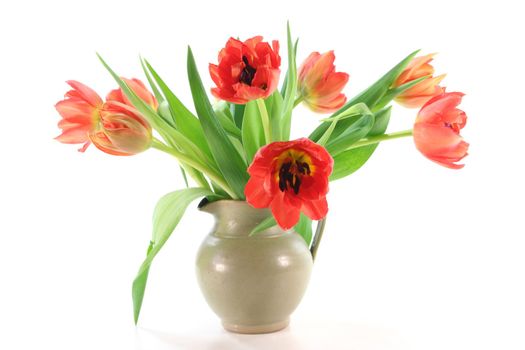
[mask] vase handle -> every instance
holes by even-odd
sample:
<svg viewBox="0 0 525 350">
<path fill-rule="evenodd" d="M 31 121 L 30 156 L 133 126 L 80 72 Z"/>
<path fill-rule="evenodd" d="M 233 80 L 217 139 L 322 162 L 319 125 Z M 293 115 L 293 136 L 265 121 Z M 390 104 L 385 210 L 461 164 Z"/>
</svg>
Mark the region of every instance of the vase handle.
<svg viewBox="0 0 525 350">
<path fill-rule="evenodd" d="M 313 261 L 315 261 L 316 256 L 317 252 L 322 236 L 324 232 L 326 221 L 326 217 L 318 221 L 315 234 L 314 235 L 310 249 Z"/>
</svg>

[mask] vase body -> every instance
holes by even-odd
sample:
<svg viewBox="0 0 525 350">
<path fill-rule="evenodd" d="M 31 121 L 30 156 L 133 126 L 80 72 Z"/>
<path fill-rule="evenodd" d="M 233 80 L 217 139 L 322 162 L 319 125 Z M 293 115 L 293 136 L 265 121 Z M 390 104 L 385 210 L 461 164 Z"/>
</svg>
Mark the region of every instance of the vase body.
<svg viewBox="0 0 525 350">
<path fill-rule="evenodd" d="M 252 230 L 272 213 L 266 209 L 255 209 L 244 201 L 222 200 L 205 205 L 201 210 L 213 214 L 215 218 L 215 226 L 203 242 L 197 254 L 196 271 L 199 285 L 208 304 L 220 318 L 226 330 L 241 333 L 269 333 L 285 328 L 289 322 L 289 317 L 301 301 L 308 284 L 313 264 L 312 256 L 303 238 L 293 231 L 283 231 L 277 226 L 250 236 Z"/>
</svg>

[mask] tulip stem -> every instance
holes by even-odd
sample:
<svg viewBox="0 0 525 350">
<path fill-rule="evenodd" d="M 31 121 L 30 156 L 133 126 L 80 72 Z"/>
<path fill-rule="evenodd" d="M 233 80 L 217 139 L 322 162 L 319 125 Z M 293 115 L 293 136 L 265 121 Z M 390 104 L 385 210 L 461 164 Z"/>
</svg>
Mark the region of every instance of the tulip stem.
<svg viewBox="0 0 525 350">
<path fill-rule="evenodd" d="M 265 103 L 263 99 L 260 98 L 256 100 L 257 105 L 260 114 L 264 132 L 266 143 L 270 143 L 272 141 L 271 132 L 271 127 L 268 112 Z"/>
<path fill-rule="evenodd" d="M 220 175 L 211 169 L 199 162 L 173 148 L 166 145 L 160 141 L 154 138 L 152 141 L 152 147 L 159 150 L 171 155 L 178 159 L 182 163 L 195 169 L 201 172 L 210 178 L 210 180 L 219 186 L 233 199 L 238 199 L 234 192 Z"/>
<path fill-rule="evenodd" d="M 298 105 L 304 100 L 303 96 L 299 96 L 294 102 L 294 106 L 293 106 L 294 108 Z"/>
<path fill-rule="evenodd" d="M 393 140 L 395 139 L 412 136 L 413 132 L 412 128 L 407 130 L 401 131 L 393 133 L 380 135 L 371 137 L 365 138 L 355 143 L 346 150 L 348 150 L 379 143 L 383 141 Z"/>
</svg>

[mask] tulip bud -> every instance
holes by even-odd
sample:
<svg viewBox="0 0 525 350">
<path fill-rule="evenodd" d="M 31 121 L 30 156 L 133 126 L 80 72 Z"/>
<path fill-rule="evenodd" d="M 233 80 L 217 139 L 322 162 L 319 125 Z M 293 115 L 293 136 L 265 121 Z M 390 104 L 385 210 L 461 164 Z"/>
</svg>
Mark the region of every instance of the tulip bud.
<svg viewBox="0 0 525 350">
<path fill-rule="evenodd" d="M 348 81 L 349 77 L 348 73 L 339 72 L 335 72 L 335 65 L 334 67 L 335 56 L 333 50 L 322 54 L 315 52 L 311 53 L 298 70 L 298 84 L 299 98 L 303 100 L 309 108 L 316 112 L 324 113 L 336 111 L 343 106 L 346 101 L 346 96 L 341 92 Z"/>
<path fill-rule="evenodd" d="M 434 72 L 434 68 L 430 63 L 433 59 L 434 54 L 430 54 L 428 55 L 414 58 L 403 72 L 399 76 L 393 85 L 394 88 L 398 87 L 402 85 L 423 77 L 428 76 L 428 78 L 423 80 L 415 85 L 406 90 L 395 98 L 396 101 L 403 106 L 409 108 L 418 108 L 422 106 L 433 97 L 441 94 L 445 92 L 445 89 L 438 84 L 445 78 L 445 74 L 433 77 Z"/>
<path fill-rule="evenodd" d="M 136 154 L 145 151 L 150 147 L 152 140 L 152 129 L 148 122 L 134 109 L 120 103 L 113 101 L 105 103 L 105 107 L 101 112 L 101 116 L 97 129 L 90 134 L 90 138 L 94 145 L 101 150 L 109 154 L 126 156 Z"/>
</svg>

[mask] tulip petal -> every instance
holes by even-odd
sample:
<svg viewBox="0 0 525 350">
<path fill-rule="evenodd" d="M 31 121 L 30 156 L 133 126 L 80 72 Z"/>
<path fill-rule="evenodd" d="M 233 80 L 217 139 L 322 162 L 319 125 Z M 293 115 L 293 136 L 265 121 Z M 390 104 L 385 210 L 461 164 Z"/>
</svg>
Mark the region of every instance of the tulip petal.
<svg viewBox="0 0 525 350">
<path fill-rule="evenodd" d="M 318 200 L 314 200 L 308 201 L 303 202 L 302 210 L 306 216 L 313 220 L 320 220 L 326 216 L 328 212 L 328 206 L 327 202 L 326 197 L 323 197 Z"/>
<path fill-rule="evenodd" d="M 75 91 L 78 95 L 80 97 L 92 106 L 95 107 L 99 107 L 103 102 L 99 95 L 92 89 L 85 85 L 77 81 L 73 80 L 66 81 Z"/>
<path fill-rule="evenodd" d="M 291 229 L 296 225 L 299 220 L 300 216 L 300 207 L 295 207 L 286 195 L 280 191 L 272 200 L 270 206 L 272 213 L 276 220 L 279 226 L 285 230 Z"/>
</svg>

